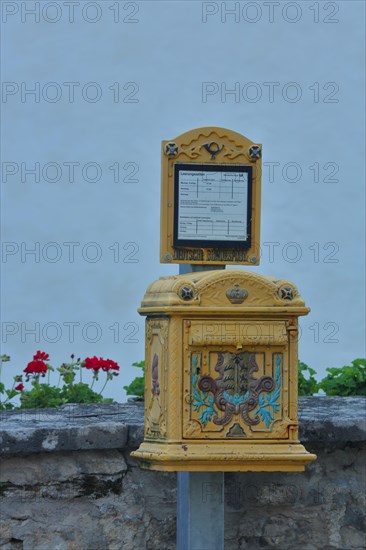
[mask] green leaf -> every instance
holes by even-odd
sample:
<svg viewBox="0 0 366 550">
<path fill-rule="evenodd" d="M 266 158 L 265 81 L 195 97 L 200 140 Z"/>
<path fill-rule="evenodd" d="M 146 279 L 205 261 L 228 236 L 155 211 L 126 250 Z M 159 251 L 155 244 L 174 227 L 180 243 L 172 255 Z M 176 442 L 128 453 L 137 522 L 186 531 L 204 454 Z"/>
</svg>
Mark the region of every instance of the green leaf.
<svg viewBox="0 0 366 550">
<path fill-rule="evenodd" d="M 298 364 L 298 396 L 310 396 L 317 392 L 319 388 L 319 384 L 314 377 L 315 371 L 303 362 L 299 361 Z"/>
<path fill-rule="evenodd" d="M 139 368 L 142 368 L 140 369 L 145 370 L 145 361 L 143 360 L 139 362 L 136 362 L 132 363 L 132 366 Z"/>
<path fill-rule="evenodd" d="M 143 377 L 136 377 L 128 386 L 124 386 L 123 389 L 126 391 L 127 395 L 137 396 L 138 397 L 143 397 L 144 395 L 145 379 L 144 375 Z"/>
</svg>

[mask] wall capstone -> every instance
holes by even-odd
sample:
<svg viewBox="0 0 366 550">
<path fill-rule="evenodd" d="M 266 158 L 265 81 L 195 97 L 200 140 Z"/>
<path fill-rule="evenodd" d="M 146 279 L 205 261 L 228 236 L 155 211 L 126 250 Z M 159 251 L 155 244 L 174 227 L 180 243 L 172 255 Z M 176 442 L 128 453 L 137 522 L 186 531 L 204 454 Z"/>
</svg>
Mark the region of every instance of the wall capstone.
<svg viewBox="0 0 366 550">
<path fill-rule="evenodd" d="M 141 470 L 130 456 L 130 451 L 138 447 L 143 439 L 143 404 L 136 402 L 124 404 L 67 405 L 59 409 L 1 411 L 0 441 L 2 456 L 0 464 L 1 550 L 171 550 L 175 549 L 176 493 L 176 474 Z M 317 454 L 318 460 L 306 467 L 305 473 L 225 473 L 225 550 L 249 549 L 310 550 L 363 550 L 366 546 L 366 488 L 365 483 L 366 397 L 307 397 L 299 399 L 300 438 L 308 450 Z M 203 506 L 209 497 L 209 488 L 202 487 Z"/>
</svg>

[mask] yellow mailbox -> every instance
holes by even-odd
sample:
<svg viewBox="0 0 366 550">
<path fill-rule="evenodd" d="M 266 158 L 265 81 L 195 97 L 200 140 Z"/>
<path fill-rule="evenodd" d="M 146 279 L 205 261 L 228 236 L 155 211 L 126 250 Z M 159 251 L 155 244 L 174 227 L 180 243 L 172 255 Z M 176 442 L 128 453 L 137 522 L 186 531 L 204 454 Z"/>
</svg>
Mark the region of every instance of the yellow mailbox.
<svg viewBox="0 0 366 550">
<path fill-rule="evenodd" d="M 239 134 L 223 128 L 207 127 L 192 130 L 162 144 L 161 249 L 161 263 L 191 263 L 192 273 L 161 278 L 149 285 L 138 313 L 146 316 L 145 384 L 145 441 L 133 455 L 141 460 L 142 467 L 170 471 L 302 471 L 307 463 L 315 459 L 299 442 L 297 413 L 298 317 L 309 312 L 294 284 L 242 270 L 224 268 L 226 264 L 259 265 L 261 170 L 262 147 Z"/>
<path fill-rule="evenodd" d="M 297 397 L 297 361 L 298 317 L 309 312 L 295 285 L 286 280 L 277 280 L 246 271 L 230 269 L 225 271 L 205 271 L 161 278 L 150 285 L 143 299 L 139 313 L 146 316 L 146 337 L 145 440 L 133 456 L 143 460 L 141 465 L 146 468 L 170 471 L 303 471 L 305 464 L 317 458 L 305 450 L 298 440 Z"/>
</svg>

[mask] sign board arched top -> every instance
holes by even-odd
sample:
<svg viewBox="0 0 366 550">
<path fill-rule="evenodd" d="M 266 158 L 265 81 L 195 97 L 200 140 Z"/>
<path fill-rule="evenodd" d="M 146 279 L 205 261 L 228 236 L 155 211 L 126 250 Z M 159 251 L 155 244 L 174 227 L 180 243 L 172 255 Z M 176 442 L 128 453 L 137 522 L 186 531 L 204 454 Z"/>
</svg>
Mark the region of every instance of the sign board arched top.
<svg viewBox="0 0 366 550">
<path fill-rule="evenodd" d="M 206 127 L 191 130 L 169 141 L 162 141 L 161 241 L 161 262 L 166 263 L 259 265 L 261 173 L 261 157 L 262 147 L 239 134 L 230 130 L 214 127 Z"/>
</svg>

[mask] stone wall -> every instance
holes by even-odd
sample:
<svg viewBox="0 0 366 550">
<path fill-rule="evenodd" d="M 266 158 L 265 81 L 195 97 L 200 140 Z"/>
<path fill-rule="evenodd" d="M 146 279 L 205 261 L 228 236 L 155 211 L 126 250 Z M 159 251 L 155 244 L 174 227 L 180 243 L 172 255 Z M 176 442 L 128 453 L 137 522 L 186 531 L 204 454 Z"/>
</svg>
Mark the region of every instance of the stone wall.
<svg viewBox="0 0 366 550">
<path fill-rule="evenodd" d="M 58 410 L 35 410 L 2 412 L 0 438 L 2 451 L 0 488 L 1 523 L 0 550 L 173 550 L 175 546 L 176 474 L 140 470 L 129 454 L 143 439 L 143 410 L 140 402 L 120 405 L 68 405 Z M 362 550 L 366 548 L 365 447 L 365 398 L 341 398 L 313 397 L 300 399 L 300 438 L 308 450 L 317 453 L 318 459 L 307 467 L 305 473 L 227 473 L 225 483 L 225 550 L 249 549 L 306 550 Z M 211 488 L 203 488 L 203 502 L 210 497 Z"/>
</svg>

